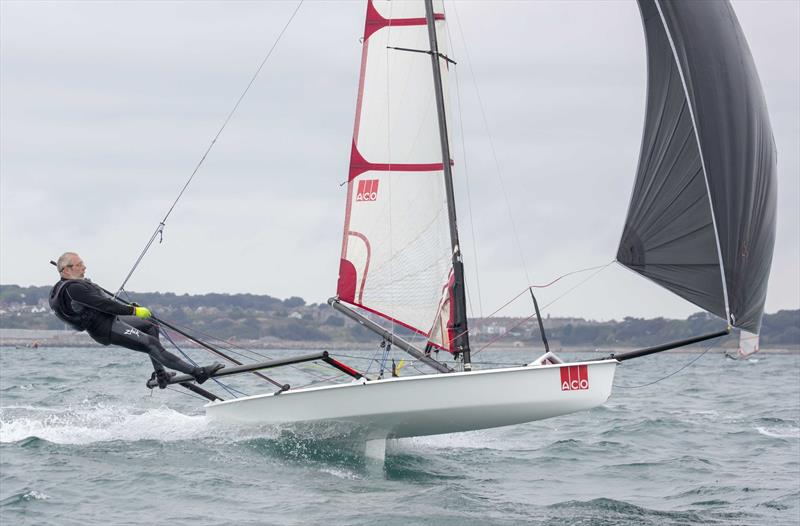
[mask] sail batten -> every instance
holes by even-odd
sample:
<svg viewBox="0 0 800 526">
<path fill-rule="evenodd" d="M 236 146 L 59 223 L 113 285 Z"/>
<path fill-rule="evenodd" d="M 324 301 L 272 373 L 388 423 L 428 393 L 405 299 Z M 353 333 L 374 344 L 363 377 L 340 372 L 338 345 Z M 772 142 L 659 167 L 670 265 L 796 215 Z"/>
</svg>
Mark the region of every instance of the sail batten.
<svg viewBox="0 0 800 526">
<path fill-rule="evenodd" d="M 620 263 L 736 326 L 756 333 L 761 323 L 774 243 L 775 219 L 775 149 L 765 101 L 753 60 L 732 8 L 727 1 L 714 2 L 639 0 L 647 45 L 648 73 L 648 99 L 639 165 L 617 258 Z"/>
</svg>

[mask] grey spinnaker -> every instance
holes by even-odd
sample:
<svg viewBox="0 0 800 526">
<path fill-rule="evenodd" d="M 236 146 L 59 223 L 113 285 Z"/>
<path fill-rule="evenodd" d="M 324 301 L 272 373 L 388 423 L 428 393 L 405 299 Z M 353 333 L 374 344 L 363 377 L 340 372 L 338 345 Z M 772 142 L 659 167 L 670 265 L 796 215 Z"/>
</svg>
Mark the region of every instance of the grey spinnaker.
<svg viewBox="0 0 800 526">
<path fill-rule="evenodd" d="M 747 42 L 728 1 L 714 2 L 639 0 L 647 44 L 648 68 L 648 96 L 640 160 L 626 222 L 616 260 L 689 301 L 743 329 L 758 333 L 764 308 L 775 237 L 776 209 L 776 153 L 764 95 Z"/>
</svg>

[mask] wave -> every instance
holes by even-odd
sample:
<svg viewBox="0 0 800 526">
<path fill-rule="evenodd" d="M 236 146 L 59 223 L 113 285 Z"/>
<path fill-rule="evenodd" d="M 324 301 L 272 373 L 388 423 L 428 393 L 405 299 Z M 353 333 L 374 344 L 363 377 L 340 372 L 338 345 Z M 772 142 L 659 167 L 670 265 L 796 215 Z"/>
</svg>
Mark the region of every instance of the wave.
<svg viewBox="0 0 800 526">
<path fill-rule="evenodd" d="M 622 524 L 640 525 L 649 524 L 662 526 L 671 525 L 700 524 L 718 523 L 735 524 L 752 523 L 753 513 L 746 510 L 727 512 L 723 508 L 730 503 L 721 499 L 704 500 L 692 503 L 695 509 L 661 510 L 640 506 L 624 501 L 602 497 L 586 501 L 572 500 L 549 505 L 545 508 L 547 513 L 546 524 Z"/>
<path fill-rule="evenodd" d="M 747 488 L 739 488 L 735 486 L 725 485 L 701 485 L 676 494 L 664 497 L 667 500 L 680 500 L 699 497 L 714 496 L 722 494 L 734 494 L 740 491 L 746 492 L 751 491 Z"/>
<path fill-rule="evenodd" d="M 5 498 L 0 501 L 0 507 L 10 506 L 16 504 L 34 501 L 38 501 L 49 500 L 51 497 L 45 493 L 34 490 L 27 490 L 27 489 Z"/>
<path fill-rule="evenodd" d="M 655 520 L 662 525 L 675 520 L 698 524 L 703 522 L 703 516 L 691 511 L 663 511 L 646 508 L 622 501 L 609 498 L 597 498 L 587 501 L 580 501 L 574 500 L 553 504 L 547 507 L 551 510 L 565 511 L 571 514 L 576 520 L 583 517 L 594 519 L 599 513 L 609 524 L 620 523 L 627 523 L 634 517 L 637 524 L 650 523 Z"/>
<path fill-rule="evenodd" d="M 761 427 L 756 427 L 756 431 L 762 435 L 774 438 L 800 438 L 800 428 L 792 427 L 780 429 Z"/>
<path fill-rule="evenodd" d="M 797 508 L 798 497 L 800 497 L 800 492 L 795 491 L 780 496 L 776 498 L 759 504 L 759 506 L 781 511 L 784 511 Z"/>
<path fill-rule="evenodd" d="M 17 389 L 25 391 L 33 390 L 34 386 L 30 383 L 26 384 L 16 385 L 11 385 L 6 387 L 0 388 L 0 392 L 6 392 L 11 391 Z"/>
</svg>

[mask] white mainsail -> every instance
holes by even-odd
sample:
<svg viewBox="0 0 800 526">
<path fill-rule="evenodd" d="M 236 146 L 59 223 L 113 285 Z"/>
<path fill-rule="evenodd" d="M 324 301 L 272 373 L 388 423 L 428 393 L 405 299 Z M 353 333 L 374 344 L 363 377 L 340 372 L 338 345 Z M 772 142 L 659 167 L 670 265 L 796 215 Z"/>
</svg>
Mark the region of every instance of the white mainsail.
<svg viewBox="0 0 800 526">
<path fill-rule="evenodd" d="M 450 338 L 437 320 L 450 319 L 449 281 L 452 270 L 452 253 L 435 95 L 429 55 L 424 53 L 430 46 L 423 1 L 395 2 L 370 0 L 367 5 L 358 96 L 349 170 L 346 210 L 337 294 L 340 300 L 374 313 L 424 335 L 441 348 L 450 348 Z M 442 2 L 435 2 L 435 13 L 439 50 L 447 53 Z M 447 78 L 446 66 L 441 66 L 443 80 Z M 447 309 L 441 317 L 440 308 Z"/>
</svg>

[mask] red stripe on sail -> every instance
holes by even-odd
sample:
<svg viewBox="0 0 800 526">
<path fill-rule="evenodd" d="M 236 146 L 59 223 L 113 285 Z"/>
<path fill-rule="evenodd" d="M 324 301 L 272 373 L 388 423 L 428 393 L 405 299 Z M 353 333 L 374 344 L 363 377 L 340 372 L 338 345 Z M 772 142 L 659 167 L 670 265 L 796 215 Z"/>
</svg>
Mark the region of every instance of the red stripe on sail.
<svg viewBox="0 0 800 526">
<path fill-rule="evenodd" d="M 351 181 L 360 175 L 368 171 L 386 171 L 409 172 L 424 172 L 439 171 L 443 170 L 443 163 L 373 163 L 366 160 L 359 152 L 354 141 L 351 148 L 351 155 L 349 175 L 348 181 Z"/>
<path fill-rule="evenodd" d="M 344 225 L 341 258 L 342 260 L 346 259 L 347 253 L 348 232 L 349 230 L 352 202 L 352 197 L 353 185 L 350 183 L 348 183 L 347 188 L 347 196 Z"/>
<path fill-rule="evenodd" d="M 337 294 L 341 300 L 349 302 L 354 302 L 356 285 L 357 273 L 353 264 L 349 261 L 341 258 L 340 263 L 339 276 L 337 286 Z"/>
<path fill-rule="evenodd" d="M 429 333 L 392 317 L 374 309 L 368 307 L 359 303 L 353 302 L 347 302 L 349 304 L 381 317 L 393 323 L 395 323 L 405 328 L 415 332 L 428 338 Z"/>
<path fill-rule="evenodd" d="M 359 238 L 365 243 L 367 254 L 365 262 L 360 285 L 359 290 L 358 298 L 359 302 L 362 301 L 365 282 L 368 273 L 371 256 L 371 247 L 369 241 L 366 236 L 358 232 L 350 231 L 348 234 Z"/>
<path fill-rule="evenodd" d="M 451 292 L 454 285 L 455 279 L 454 274 L 451 267 L 447 284 L 442 289 L 442 295 L 435 320 L 429 337 L 439 337 L 442 341 L 442 345 L 429 339 L 428 344 L 439 349 L 455 354 L 453 343 L 456 337 L 454 329 L 455 313 L 453 299 Z M 447 321 L 441 318 L 446 311 L 447 317 Z"/>
<path fill-rule="evenodd" d="M 372 34 L 381 29 L 388 26 L 422 26 L 427 24 L 426 18 L 422 17 L 418 18 L 396 19 L 386 19 L 380 14 L 374 6 L 372 0 L 368 1 L 364 35 L 365 42 Z M 444 14 L 434 13 L 434 20 L 445 20 Z"/>
<path fill-rule="evenodd" d="M 365 75 L 368 53 L 369 43 L 365 40 L 362 46 L 362 54 L 359 77 L 359 82 L 355 116 L 353 139 L 354 144 L 358 140 L 360 125 L 364 89 Z"/>
<path fill-rule="evenodd" d="M 451 269 L 450 276 L 448 280 L 447 288 L 448 300 L 448 311 L 447 333 L 448 339 L 447 343 L 449 351 L 454 354 L 453 343 L 456 337 L 454 329 L 455 321 L 455 299 L 453 294 L 455 283 L 455 278 L 453 270 Z"/>
<path fill-rule="evenodd" d="M 343 256 L 340 261 L 340 269 L 339 280 L 337 286 L 337 295 L 343 300 L 355 304 L 356 281 L 358 273 L 353 263 L 348 260 Z M 365 282 L 369 268 L 371 256 L 371 247 L 369 241 L 365 235 L 359 232 L 349 231 L 345 237 L 345 247 L 347 243 L 348 236 L 354 236 L 363 241 L 366 249 L 366 259 L 364 266 L 360 284 L 358 288 L 358 302 L 362 301 Z M 343 263 L 349 263 L 349 267 Z"/>
<path fill-rule="evenodd" d="M 358 91 L 354 125 L 353 144 L 358 140 L 363 100 L 364 84 L 367 59 L 369 46 L 368 41 L 364 40 L 362 48 L 362 56 L 360 70 Z M 353 177 L 348 177 L 347 194 L 342 246 L 341 259 L 345 261 L 347 254 L 348 234 L 350 226 L 350 222 L 352 205 L 352 198 L 353 186 L 350 182 Z M 351 156 L 351 164 L 352 162 L 352 154 Z"/>
</svg>

